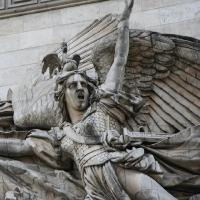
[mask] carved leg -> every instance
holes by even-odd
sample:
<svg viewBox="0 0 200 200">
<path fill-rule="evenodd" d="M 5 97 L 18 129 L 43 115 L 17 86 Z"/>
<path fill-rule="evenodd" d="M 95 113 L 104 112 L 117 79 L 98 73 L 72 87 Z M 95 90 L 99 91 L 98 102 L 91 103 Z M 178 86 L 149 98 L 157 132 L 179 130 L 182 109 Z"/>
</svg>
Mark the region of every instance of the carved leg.
<svg viewBox="0 0 200 200">
<path fill-rule="evenodd" d="M 131 198 L 131 199 L 142 200 L 150 200 L 148 199 L 157 200 L 175 200 L 177 199 L 170 194 L 160 185 L 154 180 L 150 177 L 142 173 L 132 170 L 125 169 L 120 167 L 116 167 L 116 173 L 118 177 L 119 181 L 123 187 L 126 192 L 128 193 Z"/>
<path fill-rule="evenodd" d="M 27 140 L 13 139 L 8 139 L 4 138 L 6 139 L 0 139 L 0 155 L 2 156 L 15 157 L 19 157 L 26 156 L 34 154 L 33 153 L 31 148 L 26 141 Z"/>
</svg>

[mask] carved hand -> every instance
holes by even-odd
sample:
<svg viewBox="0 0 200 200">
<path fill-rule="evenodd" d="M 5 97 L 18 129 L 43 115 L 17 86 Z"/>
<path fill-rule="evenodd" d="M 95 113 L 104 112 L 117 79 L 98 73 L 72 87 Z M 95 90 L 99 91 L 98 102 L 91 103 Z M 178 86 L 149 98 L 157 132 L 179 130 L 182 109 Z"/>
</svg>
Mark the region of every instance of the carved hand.
<svg viewBox="0 0 200 200">
<path fill-rule="evenodd" d="M 134 2 L 134 0 L 128 0 L 130 1 L 126 0 L 125 1 L 125 8 L 121 16 L 120 21 L 125 20 L 127 20 L 130 16 L 133 6 Z"/>
<path fill-rule="evenodd" d="M 123 136 L 119 134 L 116 130 L 106 130 L 108 131 L 104 132 L 103 141 L 102 141 L 105 146 L 118 149 L 124 149 Z"/>
</svg>

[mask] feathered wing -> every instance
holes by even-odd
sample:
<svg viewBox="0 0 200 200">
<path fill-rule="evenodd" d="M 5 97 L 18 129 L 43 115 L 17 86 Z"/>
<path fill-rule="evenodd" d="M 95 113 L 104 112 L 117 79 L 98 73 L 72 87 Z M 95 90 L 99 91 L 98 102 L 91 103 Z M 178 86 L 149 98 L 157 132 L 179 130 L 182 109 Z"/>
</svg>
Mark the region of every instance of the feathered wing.
<svg viewBox="0 0 200 200">
<path fill-rule="evenodd" d="M 140 93 L 147 101 L 146 105 L 132 122 L 133 126 L 143 127 L 145 131 L 158 132 L 174 133 L 188 127 L 200 124 L 200 41 L 193 38 L 174 35 L 162 34 L 154 32 L 141 30 L 130 30 L 130 47 L 128 61 L 125 70 L 123 88 L 125 91 L 138 94 L 138 88 Z M 93 63 L 100 77 L 100 82 L 104 81 L 107 72 L 113 60 L 115 43 L 116 39 L 116 34 L 105 38 L 98 42 L 93 50 Z"/>
<path fill-rule="evenodd" d="M 192 38 L 175 35 L 160 34 L 155 32 L 131 30 L 130 34 L 131 40 L 130 54 L 126 69 L 128 73 L 126 75 L 134 77 L 131 81 L 135 83 L 137 87 L 141 90 L 141 94 L 147 99 L 147 108 L 144 117 L 146 121 L 146 130 L 150 131 L 174 133 L 188 127 L 200 124 L 200 41 L 196 39 Z"/>
<path fill-rule="evenodd" d="M 95 69 L 92 61 L 93 55 L 93 50 L 98 42 L 105 39 L 106 38 L 111 36 L 116 33 L 117 29 L 118 20 L 110 14 L 98 20 L 96 20 L 83 30 L 70 40 L 67 42 L 68 46 L 68 48 L 67 57 L 71 57 L 75 54 L 79 54 L 81 57 L 81 61 L 79 67 L 80 70 L 89 72 L 91 69 Z"/>
</svg>

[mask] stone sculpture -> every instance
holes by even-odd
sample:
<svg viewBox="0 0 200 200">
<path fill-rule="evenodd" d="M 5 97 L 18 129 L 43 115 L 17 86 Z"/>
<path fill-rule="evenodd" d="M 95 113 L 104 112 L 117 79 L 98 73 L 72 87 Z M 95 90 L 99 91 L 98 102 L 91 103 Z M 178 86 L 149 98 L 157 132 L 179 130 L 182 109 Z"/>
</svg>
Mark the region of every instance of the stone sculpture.
<svg viewBox="0 0 200 200">
<path fill-rule="evenodd" d="M 53 109 L 49 110 L 48 100 L 53 98 L 46 95 L 46 104 L 34 104 L 43 94 L 31 99 L 25 99 L 25 109 L 21 114 L 26 117 L 19 120 L 16 99 L 17 95 L 13 95 L 14 121 L 18 120 L 18 126 L 24 125 L 16 128 L 12 123 L 12 130 L 8 130 L 8 123 L 3 123 L 0 141 L 0 165 L 2 181 L 1 199 L 106 199 L 110 200 L 135 199 L 200 199 L 200 144 L 199 140 L 200 128 L 200 98 L 199 94 L 200 86 L 199 76 L 200 66 L 200 44 L 198 40 L 191 38 L 173 35 L 163 35 L 149 31 L 129 30 L 129 18 L 133 5 L 133 0 L 127 2 L 124 11 L 118 19 L 109 15 L 100 20 L 97 20 L 55 52 L 46 56 L 43 61 L 43 74 L 49 69 L 49 80 L 43 80 L 51 89 L 54 82 L 54 93 L 57 103 L 52 103 Z M 37 121 L 44 113 L 46 107 L 51 120 L 45 122 L 44 130 L 30 128 L 42 128 L 41 121 Z M 62 113 L 61 120 L 55 119 L 61 117 L 53 114 L 57 105 Z M 99 78 L 90 77 L 89 73 L 94 67 Z M 2 116 L 4 116 L 6 102 L 2 103 Z M 59 123 L 57 127 L 50 126 L 52 122 Z M 12 114 L 12 109 L 6 115 Z M 42 111 L 41 106 L 45 107 Z"/>
</svg>

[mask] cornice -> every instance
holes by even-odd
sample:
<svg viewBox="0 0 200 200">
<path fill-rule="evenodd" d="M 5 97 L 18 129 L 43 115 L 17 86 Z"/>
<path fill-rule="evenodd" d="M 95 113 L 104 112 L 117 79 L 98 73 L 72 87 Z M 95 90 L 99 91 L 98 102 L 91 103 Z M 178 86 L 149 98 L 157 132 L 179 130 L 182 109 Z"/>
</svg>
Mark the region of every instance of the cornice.
<svg viewBox="0 0 200 200">
<path fill-rule="evenodd" d="M 85 4 L 93 3 L 98 2 L 107 1 L 105 0 L 0 0 L 0 19 L 23 15 L 28 14 L 30 14 L 45 11 L 57 9 L 68 7 L 77 6 Z"/>
</svg>

